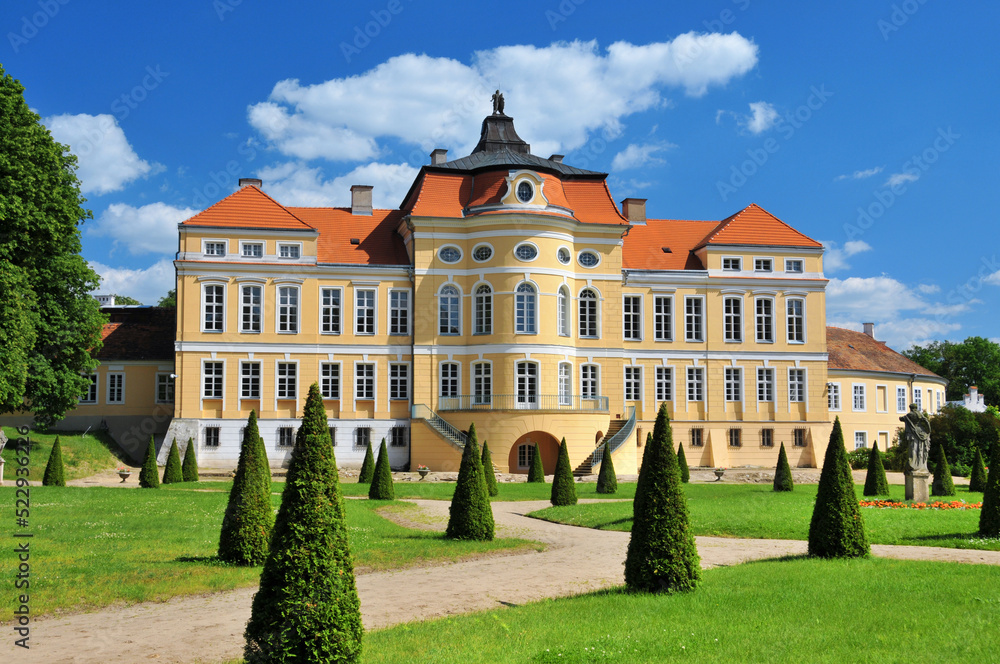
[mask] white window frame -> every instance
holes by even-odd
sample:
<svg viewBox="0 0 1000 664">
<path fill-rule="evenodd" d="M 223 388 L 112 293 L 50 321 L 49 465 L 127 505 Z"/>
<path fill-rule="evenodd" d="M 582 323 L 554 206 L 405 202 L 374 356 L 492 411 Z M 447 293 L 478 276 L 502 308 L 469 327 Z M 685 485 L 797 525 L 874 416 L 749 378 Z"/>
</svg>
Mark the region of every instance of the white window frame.
<svg viewBox="0 0 1000 664">
<path fill-rule="evenodd" d="M 239 284 L 240 302 L 240 334 L 260 334 L 263 330 L 264 292 L 264 284 L 252 283 L 250 284 Z M 258 301 L 256 306 L 257 310 L 255 319 L 252 309 L 254 305 L 252 301 L 248 304 L 247 299 L 247 295 L 255 289 Z"/>
<path fill-rule="evenodd" d="M 540 252 L 538 246 L 532 242 L 519 242 L 513 249 L 512 253 L 516 260 L 523 262 L 532 262 L 538 259 Z M 526 245 L 533 247 L 535 252 L 533 258 L 527 259 L 518 256 L 518 252 L 519 248 Z"/>
<path fill-rule="evenodd" d="M 493 362 L 490 360 L 477 360 L 470 363 L 470 381 L 472 400 L 473 405 L 488 405 L 492 404 L 493 381 Z"/>
<path fill-rule="evenodd" d="M 572 373 L 572 363 L 563 361 L 558 363 L 557 371 L 558 403 L 561 406 L 573 406 L 573 397 L 572 388 L 573 384 Z"/>
<path fill-rule="evenodd" d="M 516 408 L 530 409 L 534 409 L 538 407 L 538 397 L 540 396 L 541 380 L 541 368 L 539 362 L 530 360 L 519 360 L 514 363 L 515 393 Z M 533 390 L 530 391 L 525 388 L 523 396 L 521 387 L 522 377 L 526 388 L 530 382 L 533 382 Z M 522 371 L 522 367 L 526 368 L 529 366 L 534 367 L 534 372 Z"/>
<path fill-rule="evenodd" d="M 354 401 L 369 401 L 376 402 L 377 398 L 377 363 L 370 361 L 358 361 L 354 363 Z M 371 375 L 360 376 L 358 371 L 363 368 L 371 367 Z M 366 387 L 364 391 L 360 388 Z"/>
<path fill-rule="evenodd" d="M 855 431 L 854 433 L 855 445 L 854 449 L 868 449 L 868 442 L 867 431 Z"/>
<path fill-rule="evenodd" d="M 913 402 L 917 407 L 918 412 L 923 412 L 923 400 L 922 389 L 919 387 L 914 387 L 912 391 L 913 397 Z"/>
<path fill-rule="evenodd" d="M 852 383 L 852 412 L 867 412 L 867 402 L 866 385 L 863 383 Z M 858 406 L 860 396 L 860 409 Z"/>
<path fill-rule="evenodd" d="M 643 367 L 640 365 L 624 365 L 624 393 L 625 401 L 643 401 Z"/>
<path fill-rule="evenodd" d="M 155 395 L 155 403 L 174 403 L 175 397 L 175 381 L 172 373 L 166 372 L 156 372 Z M 161 387 L 165 389 L 166 397 L 161 398 Z"/>
<path fill-rule="evenodd" d="M 266 242 L 259 240 L 240 240 L 239 245 L 240 249 L 239 254 L 242 259 L 261 260 L 266 256 Z M 261 250 L 261 256 L 248 255 L 245 248 L 249 246 L 260 246 Z"/>
<path fill-rule="evenodd" d="M 720 264 L 722 271 L 731 272 L 738 272 L 742 271 L 742 257 L 738 256 L 722 256 Z M 731 261 L 735 261 L 735 267 L 731 266 Z M 730 263 L 729 267 L 726 263 Z"/>
<path fill-rule="evenodd" d="M 470 254 L 470 256 L 475 263 L 486 263 L 495 257 L 495 249 L 491 244 L 483 242 L 475 244 Z M 489 249 L 490 255 L 485 259 L 481 260 L 476 257 L 476 253 L 479 249 L 484 247 Z"/>
<path fill-rule="evenodd" d="M 758 402 L 771 403 L 775 401 L 774 397 L 775 389 L 775 371 L 773 367 L 757 367 L 757 398 Z"/>
<path fill-rule="evenodd" d="M 600 266 L 603 261 L 601 253 L 593 249 L 582 249 L 577 254 L 577 264 L 584 269 L 595 269 Z M 597 262 L 592 265 L 585 265 L 581 257 L 586 254 L 596 256 Z"/>
<path fill-rule="evenodd" d="M 908 411 L 907 396 L 907 388 L 904 386 L 896 386 L 896 403 L 897 413 L 905 413 Z"/>
<path fill-rule="evenodd" d="M 685 341 L 695 343 L 704 343 L 705 339 L 705 300 L 704 296 L 684 296 L 684 317 Z M 697 302 L 698 313 L 691 313 L 689 305 L 693 304 Z M 694 334 L 693 327 L 697 327 L 697 334 Z"/>
<path fill-rule="evenodd" d="M 531 281 L 521 281 L 515 288 L 515 305 L 514 310 L 515 334 L 538 335 L 539 287 Z M 519 290 L 524 286 L 531 287 L 529 308 L 529 292 Z M 523 321 L 519 320 L 519 313 L 523 310 Z"/>
<path fill-rule="evenodd" d="M 220 427 L 216 426 L 207 426 L 202 429 L 202 446 L 207 447 L 218 448 L 220 445 Z"/>
<path fill-rule="evenodd" d="M 593 363 L 585 363 L 580 365 L 580 377 L 579 382 L 581 399 L 596 399 L 600 397 L 601 393 L 601 368 L 599 364 Z"/>
<path fill-rule="evenodd" d="M 125 386 L 126 376 L 124 371 L 110 371 L 106 373 L 106 403 L 110 405 L 125 405 Z M 115 379 L 119 379 L 120 385 L 116 388 L 114 387 Z M 113 391 L 117 392 L 118 394 L 113 395 Z M 117 399 L 112 397 L 117 395 Z"/>
<path fill-rule="evenodd" d="M 800 274 L 804 273 L 804 263 L 803 259 L 785 259 L 785 272 L 792 274 Z M 792 269 L 797 265 L 797 269 Z"/>
<path fill-rule="evenodd" d="M 724 341 L 728 343 L 743 343 L 743 297 L 738 295 L 725 295 L 723 298 Z"/>
<path fill-rule="evenodd" d="M 774 261 L 773 257 L 758 257 L 753 257 L 754 271 L 756 273 L 770 273 L 774 272 Z M 758 267 L 758 263 L 762 263 L 760 267 Z"/>
<path fill-rule="evenodd" d="M 439 336 L 462 336 L 462 302 L 463 296 L 462 291 L 456 283 L 449 282 L 442 285 L 438 292 L 438 323 L 437 332 Z M 454 329 L 450 326 L 454 318 Z"/>
<path fill-rule="evenodd" d="M 644 328 L 643 313 L 643 298 L 641 294 L 624 294 L 622 301 L 623 327 L 623 339 L 627 341 L 642 341 L 644 336 L 643 333 Z M 634 306 L 637 310 L 633 311 Z"/>
<path fill-rule="evenodd" d="M 805 369 L 801 367 L 788 367 L 788 403 L 806 403 L 806 392 L 809 388 L 809 377 L 806 373 Z M 797 378 L 792 379 L 793 375 Z"/>
<path fill-rule="evenodd" d="M 319 363 L 319 377 L 320 393 L 324 400 L 340 400 L 342 395 L 342 381 L 343 373 L 342 362 L 338 361 L 327 361 Z M 336 375 L 323 375 L 327 367 L 336 369 Z"/>
<path fill-rule="evenodd" d="M 278 242 L 276 249 L 277 258 L 281 260 L 299 260 L 302 256 L 302 242 Z M 283 256 L 281 252 L 285 249 L 294 250 L 295 256 Z"/>
<path fill-rule="evenodd" d="M 224 239 L 202 239 L 202 252 L 204 256 L 217 257 L 225 257 L 228 253 L 228 240 Z M 222 245 L 222 253 L 216 253 L 208 251 L 210 246 L 219 246 Z"/>
<path fill-rule="evenodd" d="M 388 387 L 389 397 L 389 401 L 409 401 L 410 387 L 411 382 L 410 377 L 410 362 L 389 362 L 389 383 Z M 403 375 L 398 375 L 401 368 L 403 371 Z M 400 384 L 402 384 L 402 392 L 400 392 Z M 393 375 L 395 369 L 397 376 Z"/>
<path fill-rule="evenodd" d="M 492 285 L 486 282 L 480 282 L 473 287 L 473 335 L 488 335 L 493 333 L 494 291 Z M 485 288 L 489 292 L 480 292 Z"/>
<path fill-rule="evenodd" d="M 775 302 L 773 297 L 754 297 L 754 304 L 755 343 L 769 343 L 773 344 L 775 341 L 774 318 L 774 306 Z M 761 305 L 766 305 L 769 311 L 761 313 Z"/>
<path fill-rule="evenodd" d="M 658 295 L 654 294 L 653 299 L 654 325 L 654 340 L 660 342 L 669 342 L 673 341 L 673 320 L 674 316 L 673 299 L 673 295 Z M 664 312 L 664 302 L 666 311 Z"/>
<path fill-rule="evenodd" d="M 274 386 L 275 384 L 275 401 L 283 400 L 292 401 L 298 401 L 299 389 L 298 390 L 299 366 L 298 360 L 287 360 L 281 359 L 275 361 Z M 292 375 L 288 373 L 287 367 L 292 367 Z M 282 366 L 286 367 L 283 375 L 282 370 Z"/>
<path fill-rule="evenodd" d="M 686 396 L 688 402 L 704 402 L 705 398 L 705 367 L 701 366 L 690 366 L 686 368 Z"/>
<path fill-rule="evenodd" d="M 439 247 L 438 248 L 435 254 L 437 260 L 446 265 L 452 266 L 462 262 L 464 255 L 463 249 L 455 244 L 446 244 Z M 441 256 L 446 249 L 454 249 L 458 254 L 458 258 L 453 261 L 447 261 Z"/>
<path fill-rule="evenodd" d="M 447 360 L 439 363 L 438 378 L 438 399 L 450 399 L 460 397 L 462 393 L 461 380 L 461 363 L 453 360 Z M 446 366 L 448 370 L 446 377 Z"/>
<path fill-rule="evenodd" d="M 218 334 L 226 332 L 226 323 L 227 319 L 226 310 L 226 302 L 228 287 L 228 282 L 221 281 L 209 281 L 202 283 L 201 292 L 201 330 L 203 333 Z M 217 288 L 221 289 L 221 302 L 210 303 L 217 311 L 213 312 L 213 315 L 218 315 L 220 319 L 218 327 L 208 328 L 206 324 L 208 316 L 207 310 L 210 305 L 208 301 L 208 288 Z"/>
<path fill-rule="evenodd" d="M 99 399 L 99 375 L 95 373 L 83 374 L 83 377 L 89 379 L 85 394 L 81 395 L 78 401 L 79 404 L 97 404 Z"/>
<path fill-rule="evenodd" d="M 577 334 L 579 339 L 599 339 L 601 335 L 601 295 L 596 288 L 588 286 L 580 290 L 577 297 Z M 594 298 L 584 297 L 587 292 L 593 293 Z M 587 326 L 586 325 L 587 334 L 584 334 L 584 323 L 586 318 Z M 591 302 L 593 311 L 591 312 Z"/>
<path fill-rule="evenodd" d="M 876 399 L 875 409 L 876 413 L 884 414 L 889 412 L 888 403 L 888 385 L 884 384 L 875 384 L 876 392 L 875 391 Z M 885 404 L 881 403 L 879 399 L 879 393 L 881 387 L 885 396 Z"/>
<path fill-rule="evenodd" d="M 804 297 L 787 297 L 785 307 L 786 339 L 788 343 L 799 344 L 805 344 L 807 339 L 806 332 L 807 319 L 806 314 L 806 302 Z M 792 326 L 793 315 L 790 311 L 790 308 L 794 302 L 798 302 L 801 306 L 801 314 L 794 317 L 801 318 L 801 338 L 794 338 Z"/>
<path fill-rule="evenodd" d="M 356 336 L 372 336 L 376 335 L 378 331 L 377 320 L 378 298 L 378 289 L 373 287 L 355 287 L 353 300 L 354 306 L 354 331 Z M 362 306 L 359 299 L 364 295 L 366 296 L 371 293 L 371 306 L 366 303 Z M 371 324 L 371 331 L 366 330 L 369 317 Z M 366 329 L 361 329 L 363 324 Z M 366 314 L 362 315 L 363 310 Z"/>
<path fill-rule="evenodd" d="M 743 383 L 743 371 L 741 367 L 728 366 L 730 367 L 724 367 L 724 394 L 726 403 L 742 403 L 744 386 Z"/>
<path fill-rule="evenodd" d="M 672 366 L 660 366 L 655 367 L 655 399 L 656 403 L 668 402 L 673 402 L 674 398 L 674 370 Z"/>
<path fill-rule="evenodd" d="M 224 399 L 225 393 L 225 376 L 226 364 L 225 360 L 211 359 L 202 359 L 201 374 L 201 399 L 220 400 Z M 218 394 L 216 394 L 215 385 L 216 380 L 213 380 L 213 389 L 210 395 L 207 390 L 208 387 L 206 369 L 209 364 L 221 366 L 221 372 L 218 376 Z M 216 377 L 213 372 L 213 379 Z"/>
<path fill-rule="evenodd" d="M 300 330 L 301 294 L 301 287 L 294 284 L 278 283 L 275 287 L 275 332 L 279 334 L 298 334 Z M 294 304 L 282 304 L 282 293 L 285 289 L 294 292 Z M 287 319 L 284 324 L 286 329 L 282 329 L 282 318 L 283 314 Z"/>
<path fill-rule="evenodd" d="M 392 336 L 409 336 L 411 327 L 412 295 L 412 291 L 407 288 L 391 288 L 388 290 L 387 305 L 388 335 Z M 404 306 L 399 306 L 398 297 L 402 297 L 406 300 Z M 395 296 L 397 302 L 393 302 Z M 402 326 L 399 325 L 401 318 Z"/>
<path fill-rule="evenodd" d="M 240 360 L 240 379 L 239 388 L 240 400 L 250 400 L 257 401 L 262 399 L 262 378 L 263 374 L 261 361 L 247 360 Z M 257 370 L 255 375 L 252 373 L 248 374 L 244 372 L 244 367 L 255 366 Z M 247 391 L 248 383 L 247 379 L 249 379 L 249 387 L 253 387 L 255 382 L 257 395 L 253 396 L 252 391 Z"/>
<path fill-rule="evenodd" d="M 572 319 L 571 314 L 571 296 L 568 288 L 565 284 L 560 286 L 557 292 L 557 332 L 558 336 L 567 337 L 571 336 Z"/>
<path fill-rule="evenodd" d="M 832 412 L 841 412 L 842 408 L 842 398 L 841 383 L 837 382 L 831 382 L 828 386 L 828 410 Z"/>
<path fill-rule="evenodd" d="M 343 287 L 320 287 L 319 298 L 319 322 L 321 334 L 338 335 L 342 334 L 344 315 L 343 300 Z M 332 292 L 336 294 L 336 304 L 332 303 L 333 297 L 330 304 L 325 303 L 326 297 L 328 292 Z M 330 319 L 329 324 L 325 320 L 328 314 Z M 336 325 L 333 324 L 334 313 L 336 317 Z"/>
</svg>

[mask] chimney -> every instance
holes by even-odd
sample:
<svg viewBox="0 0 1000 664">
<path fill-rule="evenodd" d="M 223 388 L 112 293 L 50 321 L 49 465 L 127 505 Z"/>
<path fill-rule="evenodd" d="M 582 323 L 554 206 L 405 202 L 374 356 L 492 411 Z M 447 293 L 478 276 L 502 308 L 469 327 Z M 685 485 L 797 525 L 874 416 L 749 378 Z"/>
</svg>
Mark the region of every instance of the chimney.
<svg viewBox="0 0 1000 664">
<path fill-rule="evenodd" d="M 430 153 L 431 161 L 431 165 L 440 165 L 446 163 L 447 159 L 447 149 L 441 149 L 439 148 L 434 150 Z"/>
<path fill-rule="evenodd" d="M 863 330 L 864 334 L 874 339 L 875 338 L 874 331 L 874 322 L 864 322 L 863 325 Z"/>
<path fill-rule="evenodd" d="M 562 163 L 564 158 L 564 155 L 558 154 L 552 154 L 549 158 L 549 160 L 558 163 Z"/>
<path fill-rule="evenodd" d="M 351 213 L 354 215 L 373 215 L 372 194 L 373 186 L 369 185 L 353 185 L 351 188 Z"/>
<path fill-rule="evenodd" d="M 623 214 L 630 222 L 644 224 L 646 223 L 646 210 L 645 210 L 647 199 L 635 198 L 626 198 L 621 202 Z"/>
<path fill-rule="evenodd" d="M 255 186 L 258 188 L 262 188 L 262 180 L 257 178 L 239 178 L 239 187 L 242 188 L 246 186 Z"/>
</svg>

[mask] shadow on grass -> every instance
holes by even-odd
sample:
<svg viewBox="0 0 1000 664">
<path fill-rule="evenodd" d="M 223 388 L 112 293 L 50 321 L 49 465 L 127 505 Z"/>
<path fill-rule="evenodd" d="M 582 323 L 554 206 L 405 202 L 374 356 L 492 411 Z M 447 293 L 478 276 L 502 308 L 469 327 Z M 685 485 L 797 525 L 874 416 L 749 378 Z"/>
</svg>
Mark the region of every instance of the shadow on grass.
<svg viewBox="0 0 1000 664">
<path fill-rule="evenodd" d="M 966 540 L 987 539 L 980 536 L 979 532 L 964 532 L 962 533 L 941 534 L 927 535 L 912 535 L 907 537 L 906 540 L 919 541 L 934 541 L 957 540 Z"/>
<path fill-rule="evenodd" d="M 223 567 L 227 568 L 232 567 L 240 567 L 232 563 L 227 562 L 220 560 L 216 554 L 211 556 L 179 556 L 174 559 L 175 562 L 186 563 L 191 563 L 215 567 Z"/>
</svg>

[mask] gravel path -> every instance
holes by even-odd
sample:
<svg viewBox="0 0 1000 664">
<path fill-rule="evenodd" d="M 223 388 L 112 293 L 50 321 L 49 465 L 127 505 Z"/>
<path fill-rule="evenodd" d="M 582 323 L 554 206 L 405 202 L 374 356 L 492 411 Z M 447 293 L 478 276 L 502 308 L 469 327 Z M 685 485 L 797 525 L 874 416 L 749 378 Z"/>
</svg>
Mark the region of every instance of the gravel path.
<svg viewBox="0 0 1000 664">
<path fill-rule="evenodd" d="M 525 517 L 527 513 L 549 506 L 547 501 L 492 503 L 499 535 L 521 537 L 546 543 L 547 550 L 399 571 L 366 574 L 356 577 L 366 629 L 520 604 L 545 598 L 572 595 L 623 583 L 623 566 L 629 533 L 602 531 L 555 524 Z M 107 664 L 147 661 L 184 664 L 225 662 L 242 656 L 243 632 L 255 588 L 251 588 L 126 607 L 114 607 L 90 613 L 39 619 L 32 624 L 30 652 L 14 647 L 8 629 L 0 649 L 0 662 Z M 806 541 L 697 537 L 697 544 L 704 568 L 806 553 Z M 1000 552 L 972 551 L 927 547 L 874 545 L 874 555 L 901 559 L 934 560 L 1000 565 Z M 439 520 L 443 528 L 449 502 L 414 500 L 431 521 Z"/>
</svg>

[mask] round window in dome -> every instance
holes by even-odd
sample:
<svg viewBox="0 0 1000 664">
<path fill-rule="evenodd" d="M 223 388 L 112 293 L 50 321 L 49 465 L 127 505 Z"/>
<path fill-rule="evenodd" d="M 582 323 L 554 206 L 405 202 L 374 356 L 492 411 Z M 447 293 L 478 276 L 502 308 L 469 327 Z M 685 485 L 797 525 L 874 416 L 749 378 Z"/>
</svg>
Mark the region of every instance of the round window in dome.
<svg viewBox="0 0 1000 664">
<path fill-rule="evenodd" d="M 532 261 L 537 257 L 538 253 L 537 247 L 535 245 L 528 243 L 524 243 L 516 246 L 514 253 L 517 258 L 523 261 Z"/>
<path fill-rule="evenodd" d="M 474 248 L 473 253 L 473 259 L 478 262 L 484 262 L 488 260 L 492 257 L 493 251 L 492 247 L 484 244 L 485 245 L 480 245 Z"/>
<path fill-rule="evenodd" d="M 461 258 L 461 252 L 457 247 L 451 246 L 447 246 L 440 249 L 438 254 L 441 261 L 447 263 L 457 263 Z"/>
<path fill-rule="evenodd" d="M 568 249 L 564 247 L 560 247 L 557 252 L 557 258 L 560 263 L 566 265 L 570 263 L 571 258 L 570 253 Z"/>
<path fill-rule="evenodd" d="M 534 188 L 531 182 L 523 180 L 517 185 L 516 192 L 517 199 L 522 203 L 530 203 L 534 197 Z"/>
<path fill-rule="evenodd" d="M 578 256 L 578 261 L 583 267 L 592 268 L 598 265 L 600 261 L 598 254 L 592 251 L 587 250 L 581 252 Z"/>
</svg>

